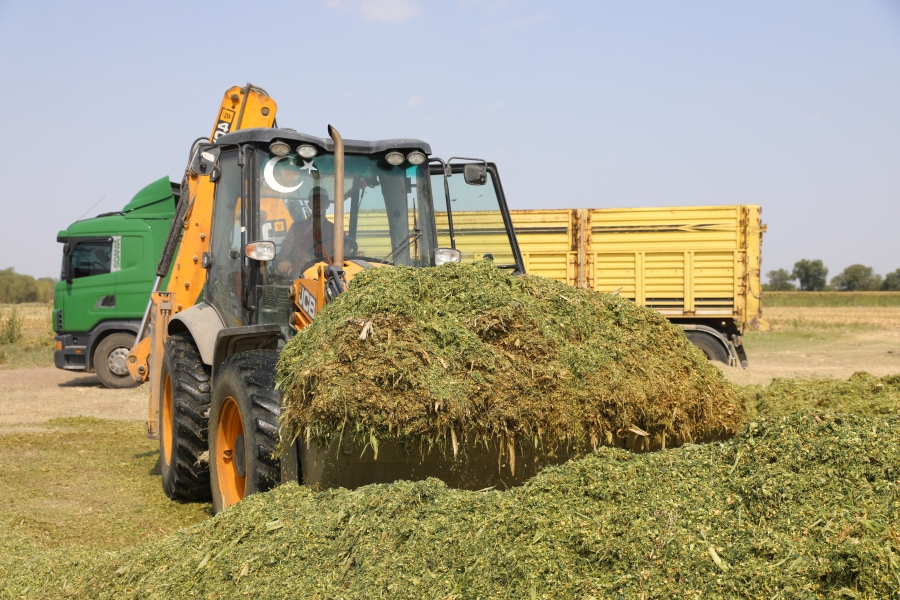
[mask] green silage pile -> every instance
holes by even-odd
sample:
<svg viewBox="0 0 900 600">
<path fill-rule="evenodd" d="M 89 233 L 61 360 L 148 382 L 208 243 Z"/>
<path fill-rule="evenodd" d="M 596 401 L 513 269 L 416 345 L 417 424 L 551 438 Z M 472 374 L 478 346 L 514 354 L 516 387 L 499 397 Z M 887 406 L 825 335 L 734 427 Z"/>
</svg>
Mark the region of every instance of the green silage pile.
<svg viewBox="0 0 900 600">
<path fill-rule="evenodd" d="M 834 379 L 788 379 L 776 378 L 767 386 L 751 385 L 740 388 L 740 394 L 745 401 L 748 418 L 756 414 L 782 416 L 796 412 L 811 412 L 820 411 L 843 412 L 866 415 L 896 415 L 900 409 L 900 374 L 877 377 L 864 372 L 857 372 L 846 381 Z"/>
<path fill-rule="evenodd" d="M 388 268 L 366 270 L 354 278 L 346 292 L 319 312 L 313 324 L 297 334 L 284 348 L 279 366 L 279 387 L 283 395 L 282 430 L 288 436 L 323 444 L 337 436 L 352 436 L 360 443 L 375 446 L 382 440 L 424 442 L 447 449 L 494 439 L 504 448 L 513 441 L 545 448 L 560 445 L 589 449 L 601 445 L 624 445 L 629 435 L 649 447 L 670 447 L 684 442 L 725 436 L 738 430 L 744 413 L 739 398 L 719 373 L 678 329 L 656 312 L 616 296 L 571 287 L 539 277 L 513 277 L 486 260 L 473 265 L 448 265 L 432 269 Z"/>
<path fill-rule="evenodd" d="M 606 447 L 579 460 L 546 469 L 520 488 L 476 492 L 449 489 L 437 480 L 365 486 L 356 490 L 315 491 L 292 484 L 251 497 L 206 522 L 151 543 L 107 557 L 85 557 L 23 565 L 19 576 L 3 583 L 11 597 L 30 585 L 30 595 L 49 597 L 133 598 L 417 598 L 893 598 L 900 589 L 900 418 L 823 414 L 757 419 L 730 441 L 638 454 Z"/>
</svg>

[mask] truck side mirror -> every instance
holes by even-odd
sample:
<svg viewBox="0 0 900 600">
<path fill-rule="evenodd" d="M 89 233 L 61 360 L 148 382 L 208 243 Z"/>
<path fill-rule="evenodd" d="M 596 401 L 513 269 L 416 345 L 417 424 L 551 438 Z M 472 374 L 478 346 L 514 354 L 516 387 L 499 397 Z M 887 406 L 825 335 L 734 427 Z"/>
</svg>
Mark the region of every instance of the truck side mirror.
<svg viewBox="0 0 900 600">
<path fill-rule="evenodd" d="M 211 174 L 218 160 L 221 149 L 217 147 L 209 145 L 200 145 L 193 157 L 190 168 L 190 171 L 194 174 L 202 176 L 207 176 Z"/>
<path fill-rule="evenodd" d="M 72 248 L 72 244 L 68 242 L 64 244 L 64 252 L 61 277 L 67 283 L 72 283 L 73 279 L 72 274 L 71 258 Z"/>
<path fill-rule="evenodd" d="M 485 165 L 477 164 L 466 164 L 464 167 L 464 180 L 469 185 L 484 185 L 487 180 L 487 170 Z"/>
</svg>

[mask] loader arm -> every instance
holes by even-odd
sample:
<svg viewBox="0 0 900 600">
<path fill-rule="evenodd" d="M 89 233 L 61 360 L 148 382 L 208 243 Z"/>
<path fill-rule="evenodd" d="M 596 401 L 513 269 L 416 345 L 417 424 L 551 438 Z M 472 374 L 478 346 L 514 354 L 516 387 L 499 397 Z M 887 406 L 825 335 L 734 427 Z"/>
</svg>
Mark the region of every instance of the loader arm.
<svg viewBox="0 0 900 600">
<path fill-rule="evenodd" d="M 166 339 L 168 322 L 174 315 L 194 305 L 203 289 L 206 274 L 203 262 L 204 255 L 209 249 L 215 190 L 215 170 L 203 175 L 194 167 L 204 160 L 201 137 L 192 147 L 182 186 L 181 200 L 170 230 L 157 272 L 159 276 L 134 346 L 127 358 L 127 368 L 136 381 L 150 381 L 150 392 L 148 418 L 148 437 L 158 436 L 159 402 L 163 382 L 159 378 L 159 368 Z M 221 136 L 242 129 L 274 127 L 277 108 L 276 102 L 263 90 L 248 84 L 244 88 L 236 86 L 226 91 L 217 114 L 216 122 L 207 142 L 213 143 Z M 157 287 L 166 273 L 171 273 L 166 289 L 161 291 Z"/>
</svg>

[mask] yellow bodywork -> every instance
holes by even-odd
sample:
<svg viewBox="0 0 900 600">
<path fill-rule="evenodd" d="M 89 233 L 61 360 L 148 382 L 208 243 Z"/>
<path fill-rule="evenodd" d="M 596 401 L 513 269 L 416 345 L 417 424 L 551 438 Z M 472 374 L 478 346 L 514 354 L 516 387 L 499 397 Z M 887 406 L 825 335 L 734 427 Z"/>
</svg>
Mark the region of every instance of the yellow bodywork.
<svg viewBox="0 0 900 600">
<path fill-rule="evenodd" d="M 291 314 L 290 323 L 295 330 L 299 330 L 311 324 L 317 313 L 327 303 L 325 270 L 329 263 L 325 262 L 319 262 L 310 267 L 303 273 L 303 277 L 295 280 L 290 290 L 290 295 L 293 301 L 295 312 Z M 342 291 L 346 289 L 347 284 L 365 268 L 352 261 L 344 261 L 343 268 Z M 378 268 L 390 266 L 382 263 L 370 263 L 372 267 Z"/>
<path fill-rule="evenodd" d="M 756 205 L 647 208 L 521 210 L 510 212 L 527 272 L 551 278 L 574 286 L 618 293 L 639 305 L 652 307 L 672 320 L 733 319 L 740 329 L 761 325 L 760 280 L 762 235 L 766 228 L 761 222 L 761 208 Z"/>
<path fill-rule="evenodd" d="M 133 378 L 142 381 L 150 380 L 150 392 L 148 418 L 148 431 L 151 436 L 158 435 L 159 405 L 163 382 L 159 380 L 168 323 L 172 316 L 194 305 L 205 283 L 206 272 L 201 265 L 202 254 L 209 250 L 211 224 L 213 213 L 215 185 L 208 177 L 189 173 L 186 178 L 187 189 L 182 188 L 180 201 L 189 203 L 184 219 L 180 245 L 170 268 L 171 275 L 166 290 L 152 293 L 149 320 L 149 334 L 140 341 L 128 355 L 127 366 Z M 216 123 L 209 138 L 211 142 L 224 134 L 243 129 L 262 127 L 269 128 L 274 125 L 277 108 L 275 101 L 249 84 L 244 88 L 236 86 L 226 91 L 219 109 Z"/>
</svg>

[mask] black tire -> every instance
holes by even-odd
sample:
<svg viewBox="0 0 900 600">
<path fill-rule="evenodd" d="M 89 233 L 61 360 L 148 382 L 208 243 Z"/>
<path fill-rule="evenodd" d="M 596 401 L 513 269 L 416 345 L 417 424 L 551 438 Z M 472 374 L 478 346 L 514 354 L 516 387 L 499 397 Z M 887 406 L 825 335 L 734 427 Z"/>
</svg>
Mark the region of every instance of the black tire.
<svg viewBox="0 0 900 600">
<path fill-rule="evenodd" d="M 160 400 L 160 463 L 163 488 L 169 499 L 183 501 L 203 501 L 210 499 L 209 468 L 205 453 L 208 449 L 208 424 L 211 393 L 210 368 L 203 363 L 196 345 L 188 333 L 171 335 L 166 342 L 162 367 L 162 392 Z"/>
<path fill-rule="evenodd" d="M 217 371 L 210 414 L 210 464 L 213 511 L 217 513 L 246 496 L 274 488 L 280 481 L 280 460 L 275 451 L 279 437 L 280 393 L 275 389 L 278 354 L 270 350 L 258 350 L 234 355 L 225 360 Z"/>
<path fill-rule="evenodd" d="M 719 339 L 703 331 L 686 331 L 687 338 L 704 353 L 709 361 L 720 362 L 728 365 L 730 361 L 728 352 Z"/>
<path fill-rule="evenodd" d="M 133 345 L 135 338 L 134 334 L 122 332 L 111 334 L 100 341 L 95 350 L 92 363 L 95 371 L 102 384 L 108 388 L 116 389 L 136 387 L 140 383 L 133 379 L 127 369 L 125 358 Z"/>
</svg>

